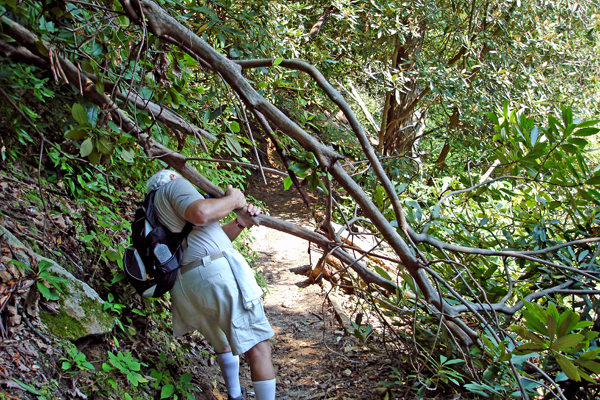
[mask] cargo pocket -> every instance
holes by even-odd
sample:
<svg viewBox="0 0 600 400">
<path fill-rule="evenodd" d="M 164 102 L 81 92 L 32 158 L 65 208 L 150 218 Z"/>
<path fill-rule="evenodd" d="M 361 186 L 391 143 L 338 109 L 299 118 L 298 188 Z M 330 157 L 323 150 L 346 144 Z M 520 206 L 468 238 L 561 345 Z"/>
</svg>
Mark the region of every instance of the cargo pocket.
<svg viewBox="0 0 600 400">
<path fill-rule="evenodd" d="M 248 316 L 245 315 L 234 320 L 232 323 L 237 341 L 238 343 L 238 347 L 242 348 L 246 348 L 248 343 L 252 343 L 253 337 L 249 321 Z"/>
</svg>

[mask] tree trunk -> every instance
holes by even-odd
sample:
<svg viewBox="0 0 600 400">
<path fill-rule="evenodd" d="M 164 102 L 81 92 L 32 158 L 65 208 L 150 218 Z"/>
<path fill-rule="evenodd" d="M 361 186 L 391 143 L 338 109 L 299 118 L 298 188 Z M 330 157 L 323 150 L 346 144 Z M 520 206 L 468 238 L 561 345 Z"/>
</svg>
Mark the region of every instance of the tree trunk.
<svg viewBox="0 0 600 400">
<path fill-rule="evenodd" d="M 410 77 L 401 88 L 389 93 L 389 104 L 384 122 L 385 126 L 382 145 L 385 154 L 396 152 L 403 154 L 411 149 L 416 133 L 413 111 L 417 103 L 429 90 L 427 89 L 420 91 L 417 84 L 416 77 Z M 410 71 L 413 67 L 414 63 L 418 56 L 423 43 L 423 36 L 426 27 L 423 22 L 415 30 L 402 37 L 403 44 L 398 39 L 392 60 L 392 67 L 401 71 Z"/>
</svg>

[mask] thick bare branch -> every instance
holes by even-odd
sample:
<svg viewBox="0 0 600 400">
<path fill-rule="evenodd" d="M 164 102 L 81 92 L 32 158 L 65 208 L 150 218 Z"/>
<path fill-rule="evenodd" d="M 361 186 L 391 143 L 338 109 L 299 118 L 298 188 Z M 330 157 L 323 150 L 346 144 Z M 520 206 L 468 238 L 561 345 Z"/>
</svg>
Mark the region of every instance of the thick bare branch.
<svg viewBox="0 0 600 400">
<path fill-rule="evenodd" d="M 408 228 L 403 211 L 394 186 L 385 172 L 362 126 L 359 122 L 354 113 L 340 93 L 335 89 L 315 67 L 305 62 L 297 60 L 283 60 L 279 65 L 286 68 L 298 70 L 306 73 L 311 76 L 332 101 L 336 104 L 345 115 L 360 143 L 367 158 L 371 163 L 373 169 L 383 186 L 392 204 L 399 225 L 405 233 Z M 244 60 L 236 62 L 244 68 L 252 68 L 269 66 L 273 66 L 273 59 L 261 59 L 257 60 Z"/>
<path fill-rule="evenodd" d="M 325 23 L 329 19 L 335 8 L 332 4 L 323 14 L 317 21 L 313 26 L 309 32 L 306 37 L 307 42 L 313 39 L 320 31 Z"/>
</svg>

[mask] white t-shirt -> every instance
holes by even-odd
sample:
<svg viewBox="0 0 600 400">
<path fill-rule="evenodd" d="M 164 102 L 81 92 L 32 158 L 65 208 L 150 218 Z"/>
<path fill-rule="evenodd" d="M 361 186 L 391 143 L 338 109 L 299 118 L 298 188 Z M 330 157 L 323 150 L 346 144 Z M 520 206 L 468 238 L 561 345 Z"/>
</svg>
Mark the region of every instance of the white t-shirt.
<svg viewBox="0 0 600 400">
<path fill-rule="evenodd" d="M 184 212 L 189 205 L 196 200 L 204 198 L 195 188 L 191 183 L 184 179 L 175 179 L 160 187 L 156 194 L 154 202 L 155 206 L 160 222 L 164 225 L 172 232 L 181 232 L 186 223 L 184 216 Z M 233 247 L 231 242 L 217 221 L 203 226 L 194 226 L 187 238 L 187 249 L 184 250 L 182 265 L 188 264 L 202 257 L 216 253 L 228 248 Z"/>
</svg>

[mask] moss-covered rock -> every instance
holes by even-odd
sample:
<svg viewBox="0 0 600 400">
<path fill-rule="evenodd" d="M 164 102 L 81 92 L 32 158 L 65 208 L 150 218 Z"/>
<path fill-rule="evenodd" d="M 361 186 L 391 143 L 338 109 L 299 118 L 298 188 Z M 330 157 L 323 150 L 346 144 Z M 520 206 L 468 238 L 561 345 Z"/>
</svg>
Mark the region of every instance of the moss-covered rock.
<svg viewBox="0 0 600 400">
<path fill-rule="evenodd" d="M 52 260 L 42 257 L 28 248 L 2 226 L 0 226 L 0 233 L 15 252 L 17 259 L 30 267 L 34 259 L 36 264 L 45 259 L 53 265 L 47 270 L 52 274 L 66 279 L 66 283 L 60 285 L 60 312 L 56 314 L 40 311 L 40 318 L 50 331 L 59 337 L 74 340 L 90 335 L 96 335 L 108 333 L 112 330 L 115 324 L 115 318 L 102 309 L 104 302 L 90 286 L 76 278 L 65 269 Z"/>
</svg>

